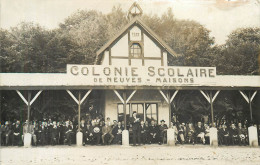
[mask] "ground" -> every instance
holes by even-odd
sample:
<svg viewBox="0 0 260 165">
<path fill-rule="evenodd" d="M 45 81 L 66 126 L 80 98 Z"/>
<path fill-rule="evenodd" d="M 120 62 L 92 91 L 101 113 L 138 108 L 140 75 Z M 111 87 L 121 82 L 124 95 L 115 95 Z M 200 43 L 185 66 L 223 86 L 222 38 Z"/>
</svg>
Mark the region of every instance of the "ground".
<svg viewBox="0 0 260 165">
<path fill-rule="evenodd" d="M 22 147 L 1 147 L 0 152 L 0 165 L 40 165 L 44 164 L 67 165 L 75 164 L 102 165 L 100 164 L 112 165 L 119 164 L 130 165 L 134 164 L 141 165 L 147 164 L 148 165 L 174 164 L 195 165 L 208 164 L 212 165 L 219 164 L 223 165 L 227 164 L 242 165 L 260 165 L 260 148 L 252 148 L 248 146 L 221 146 L 216 148 L 202 145 L 189 145 L 179 146 L 154 145 L 136 146 L 137 147 L 129 146 L 117 146 L 113 145 L 111 146 L 84 146 L 80 147 L 74 146 L 41 146 L 28 148 Z"/>
</svg>

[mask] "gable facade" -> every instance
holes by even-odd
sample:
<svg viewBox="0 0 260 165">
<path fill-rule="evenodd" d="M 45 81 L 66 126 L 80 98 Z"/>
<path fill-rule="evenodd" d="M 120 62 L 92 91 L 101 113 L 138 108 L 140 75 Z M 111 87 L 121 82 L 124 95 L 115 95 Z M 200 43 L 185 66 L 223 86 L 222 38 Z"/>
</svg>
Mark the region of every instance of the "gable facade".
<svg viewBox="0 0 260 165">
<path fill-rule="evenodd" d="M 97 57 L 101 56 L 100 60 L 97 64 L 103 65 L 124 66 L 167 66 L 167 55 L 169 54 L 174 55 L 178 55 L 174 51 L 169 48 L 162 40 L 138 18 L 133 21 L 131 21 L 129 25 L 127 25 L 125 29 L 114 38 L 101 48 L 97 53 Z"/>
</svg>

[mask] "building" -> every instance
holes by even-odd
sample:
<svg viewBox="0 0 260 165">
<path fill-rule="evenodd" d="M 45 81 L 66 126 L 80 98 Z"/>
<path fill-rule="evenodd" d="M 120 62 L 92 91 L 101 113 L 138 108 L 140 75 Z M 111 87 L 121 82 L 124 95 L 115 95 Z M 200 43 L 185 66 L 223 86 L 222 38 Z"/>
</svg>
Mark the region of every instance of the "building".
<svg viewBox="0 0 260 165">
<path fill-rule="evenodd" d="M 28 74 L 18 73 L 0 73 L 0 90 L 16 90 L 19 95 L 28 107 L 28 114 L 29 114 L 31 106 L 43 90 L 66 90 L 78 105 L 79 115 L 81 110 L 80 105 L 88 96 L 92 90 L 100 90 L 102 99 L 101 105 L 105 118 L 109 117 L 113 120 L 124 120 L 125 124 L 135 110 L 144 121 L 149 121 L 153 119 L 157 121 L 164 119 L 169 126 L 171 119 L 171 104 L 180 90 L 199 90 L 211 106 L 212 126 L 214 122 L 214 115 L 213 104 L 218 95 L 221 90 L 238 90 L 248 103 L 250 108 L 251 119 L 252 117 L 252 110 L 251 103 L 260 88 L 260 76 L 239 76 L 231 75 L 227 76 L 217 75 L 215 67 L 180 67 L 168 66 L 168 56 L 178 56 L 178 54 L 173 50 L 142 21 L 139 16 L 142 14 L 142 10 L 138 4 L 134 3 L 129 10 L 129 16 L 130 22 L 97 52 L 96 65 L 87 65 L 67 64 L 67 73 L 62 73 L 58 74 L 54 73 L 47 74 L 35 73 Z M 84 90 L 88 89 L 88 91 L 83 97 L 79 96 L 75 97 L 70 90 Z M 28 90 L 29 95 L 27 100 L 18 90 Z M 36 96 L 31 100 L 31 94 L 30 90 L 39 90 Z M 252 91 L 252 95 L 247 96 L 242 90 L 248 90 Z M 80 122 L 80 114 L 77 121 Z M 31 116 L 28 115 L 28 121 Z M 204 90 L 210 91 L 208 93 Z"/>
</svg>

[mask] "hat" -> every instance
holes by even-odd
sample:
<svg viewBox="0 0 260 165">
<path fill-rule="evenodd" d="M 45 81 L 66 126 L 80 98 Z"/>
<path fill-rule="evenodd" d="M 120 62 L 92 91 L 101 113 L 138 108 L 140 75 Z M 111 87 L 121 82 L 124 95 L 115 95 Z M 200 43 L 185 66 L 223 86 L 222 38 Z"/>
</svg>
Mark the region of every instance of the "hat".
<svg viewBox="0 0 260 165">
<path fill-rule="evenodd" d="M 165 122 L 165 120 L 161 120 L 160 122 Z"/>
<path fill-rule="evenodd" d="M 133 114 L 138 112 L 134 111 L 133 110 Z"/>
</svg>

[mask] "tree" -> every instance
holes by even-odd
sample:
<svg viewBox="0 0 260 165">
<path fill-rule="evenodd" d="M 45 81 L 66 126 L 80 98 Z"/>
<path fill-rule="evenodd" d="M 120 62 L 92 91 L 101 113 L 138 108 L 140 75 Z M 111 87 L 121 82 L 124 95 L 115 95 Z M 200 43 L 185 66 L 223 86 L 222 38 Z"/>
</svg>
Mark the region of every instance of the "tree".
<svg viewBox="0 0 260 165">
<path fill-rule="evenodd" d="M 1 29 L 0 30 L 0 41 L 1 45 L 0 50 L 0 72 L 11 72 L 15 70 L 18 66 L 18 58 L 15 53 L 15 48 L 14 46 L 15 42 L 16 41 L 11 38 L 11 32 L 10 34 L 7 30 Z"/>
<path fill-rule="evenodd" d="M 50 56 L 44 51 L 47 50 L 47 44 L 48 42 L 51 38 L 51 32 L 46 30 L 38 25 L 31 23 L 21 22 L 17 27 L 11 28 L 10 35 L 9 34 L 10 40 L 11 40 L 13 41 L 12 45 L 8 48 L 5 49 L 8 50 L 9 61 L 8 65 L 13 65 L 13 64 L 17 67 L 9 68 L 9 72 L 32 72 L 30 73 L 37 72 L 49 72 L 50 67 L 49 61 L 52 61 L 51 56 Z"/>
<path fill-rule="evenodd" d="M 66 35 L 68 38 L 73 44 L 74 45 L 73 52 L 68 55 L 67 58 L 67 62 L 69 63 L 88 64 L 93 64 L 96 56 L 96 51 L 108 40 L 107 36 L 107 29 L 108 27 L 106 23 L 105 17 L 100 13 L 92 10 L 90 11 L 83 11 L 83 10 L 75 13 L 71 16 L 66 19 L 64 24 L 60 24 L 60 35 Z"/>
<path fill-rule="evenodd" d="M 219 74 L 240 75 L 255 75 L 259 74 L 258 64 L 257 61 L 258 56 L 260 53 L 260 28 L 241 28 L 243 29 L 238 29 L 234 31 L 228 36 L 228 40 L 226 42 L 221 48 L 222 50 L 220 54 L 215 54 L 217 55 L 215 61 L 217 68 Z"/>
<path fill-rule="evenodd" d="M 178 58 L 169 56 L 169 65 L 200 66 L 210 66 L 213 58 L 210 53 L 211 48 L 214 43 L 214 38 L 209 36 L 210 31 L 203 26 L 198 23 L 194 21 L 185 20 L 181 20 L 175 19 L 170 7 L 167 12 L 162 15 L 161 18 L 156 15 L 151 16 L 145 15 L 143 18 L 144 22 L 170 46 L 173 50 L 179 54 Z"/>
<path fill-rule="evenodd" d="M 127 13 L 122 11 L 122 10 L 121 6 L 114 6 L 112 9 L 112 11 L 106 15 L 105 14 L 106 23 L 108 28 L 107 29 L 108 39 L 112 38 L 115 35 L 128 23 L 127 17 Z"/>
</svg>

